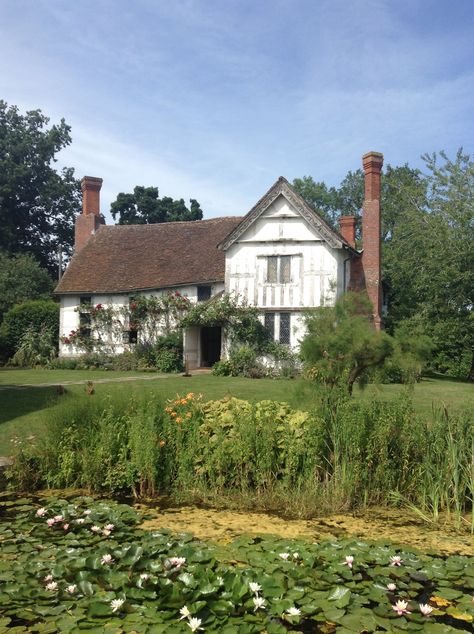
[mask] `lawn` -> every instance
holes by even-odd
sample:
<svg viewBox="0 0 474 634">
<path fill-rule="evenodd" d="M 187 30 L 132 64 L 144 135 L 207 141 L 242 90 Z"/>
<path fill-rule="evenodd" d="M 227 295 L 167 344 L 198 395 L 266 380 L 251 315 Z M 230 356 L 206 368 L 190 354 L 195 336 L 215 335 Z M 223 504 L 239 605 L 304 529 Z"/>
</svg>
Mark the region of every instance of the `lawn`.
<svg viewBox="0 0 474 634">
<path fill-rule="evenodd" d="M 190 378 L 185 378 L 179 375 L 161 375 L 148 373 L 126 372 L 47 370 L 0 370 L 0 455 L 9 455 L 11 448 L 11 438 L 17 435 L 25 437 L 31 434 L 40 434 L 51 410 L 64 398 L 88 398 L 85 392 L 85 381 L 94 381 L 95 395 L 109 395 L 113 397 L 153 395 L 166 398 L 191 391 L 202 394 L 206 400 L 219 399 L 229 395 L 253 401 L 268 399 L 288 402 L 294 407 L 302 409 L 311 407 L 311 390 L 304 389 L 299 381 L 262 379 L 256 380 L 242 378 L 216 377 L 209 374 L 196 375 Z M 424 415 L 429 415 L 433 408 L 446 406 L 451 410 L 455 409 L 474 408 L 474 389 L 472 384 L 441 379 L 425 379 L 414 387 L 413 400 L 415 408 Z M 369 399 L 375 397 L 390 400 L 402 394 L 406 388 L 400 385 L 370 385 L 364 391 L 356 390 L 355 398 Z M 59 394 L 58 385 L 65 386 L 66 394 Z M 105 383 L 99 381 L 114 381 Z"/>
</svg>

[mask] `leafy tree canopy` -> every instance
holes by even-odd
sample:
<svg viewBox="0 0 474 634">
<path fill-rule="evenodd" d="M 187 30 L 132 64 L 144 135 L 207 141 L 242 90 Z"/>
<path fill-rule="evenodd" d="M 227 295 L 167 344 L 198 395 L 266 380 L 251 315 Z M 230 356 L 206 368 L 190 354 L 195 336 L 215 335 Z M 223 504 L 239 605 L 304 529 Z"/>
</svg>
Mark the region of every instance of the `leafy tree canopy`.
<svg viewBox="0 0 474 634">
<path fill-rule="evenodd" d="M 189 221 L 202 219 L 203 214 L 199 204 L 195 199 L 191 199 L 189 209 L 185 204 L 184 199 L 174 200 L 170 197 L 159 198 L 159 191 L 157 187 L 135 186 L 133 193 L 119 193 L 116 200 L 111 205 L 111 213 L 113 217 L 120 225 L 141 224 L 151 224 L 175 221 Z"/>
<path fill-rule="evenodd" d="M 0 248 L 9 253 L 30 253 L 45 267 L 55 270 L 58 247 L 61 243 L 65 255 L 72 253 L 74 217 L 80 209 L 81 194 L 79 181 L 74 178 L 74 169 L 65 167 L 58 173 L 53 167 L 56 154 L 71 142 L 70 128 L 62 118 L 59 124 L 48 127 L 49 119 L 38 110 L 29 111 L 22 115 L 16 106 L 10 106 L 0 99 L 0 227 Z"/>
<path fill-rule="evenodd" d="M 27 300 L 44 299 L 49 298 L 53 289 L 53 281 L 47 270 L 41 267 L 37 261 L 30 255 L 20 253 L 12 256 L 0 251 L 0 323 L 4 314 L 16 304 L 22 303 Z"/>
</svg>

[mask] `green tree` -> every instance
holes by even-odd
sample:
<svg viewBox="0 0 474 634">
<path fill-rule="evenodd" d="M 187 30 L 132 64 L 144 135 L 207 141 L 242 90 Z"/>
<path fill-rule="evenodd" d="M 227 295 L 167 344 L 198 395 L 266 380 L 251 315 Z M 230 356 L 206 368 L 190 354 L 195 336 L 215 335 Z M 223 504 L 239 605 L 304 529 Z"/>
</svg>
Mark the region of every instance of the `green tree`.
<svg viewBox="0 0 474 634">
<path fill-rule="evenodd" d="M 426 332 L 434 341 L 435 369 L 459 376 L 474 378 L 474 248 L 474 161 L 460 149 L 453 161 L 443 152 L 424 156 L 427 172 L 424 178 L 426 189 L 426 200 L 424 206 L 417 204 L 407 205 L 395 226 L 386 255 L 385 268 L 390 278 L 391 296 L 390 321 L 395 325 L 405 319 L 412 319 L 416 314 L 424 322 Z"/>
<path fill-rule="evenodd" d="M 54 284 L 52 279 L 47 270 L 41 267 L 37 261 L 30 255 L 21 253 L 16 255 L 10 256 L 5 253 L 0 251 L 0 324 L 5 313 L 16 304 L 22 303 L 27 300 L 46 299 L 50 297 Z"/>
<path fill-rule="evenodd" d="M 334 307 L 320 307 L 306 316 L 307 332 L 301 343 L 301 355 L 305 365 L 308 377 L 332 388 L 342 384 L 346 385 L 348 392 L 352 395 L 353 385 L 357 380 L 361 381 L 367 378 L 369 370 L 383 364 L 385 360 L 393 351 L 394 346 L 392 338 L 386 333 L 376 331 L 370 321 L 371 305 L 366 295 L 359 293 L 347 293 L 338 299 Z"/>
<path fill-rule="evenodd" d="M 151 187 L 135 186 L 133 193 L 119 193 L 116 200 L 111 205 L 111 213 L 114 219 L 118 219 L 118 224 L 122 225 L 139 224 L 151 224 L 175 221 L 189 221 L 202 219 L 203 214 L 199 204 L 195 199 L 191 199 L 189 209 L 185 204 L 184 199 L 174 200 L 170 197 L 164 197 L 160 199 L 158 187 Z"/>
<path fill-rule="evenodd" d="M 70 129 L 62 118 L 59 124 L 48 127 L 49 119 L 38 110 L 29 111 L 22 115 L 16 106 L 10 106 L 0 99 L 0 227 L 0 248 L 8 253 L 30 253 L 43 265 L 52 271 L 56 269 L 57 253 L 60 244 L 66 256 L 72 252 L 74 220 L 80 208 L 81 194 L 79 182 L 74 178 L 74 169 L 64 168 L 58 173 L 53 167 L 57 153 L 71 142 Z"/>
</svg>

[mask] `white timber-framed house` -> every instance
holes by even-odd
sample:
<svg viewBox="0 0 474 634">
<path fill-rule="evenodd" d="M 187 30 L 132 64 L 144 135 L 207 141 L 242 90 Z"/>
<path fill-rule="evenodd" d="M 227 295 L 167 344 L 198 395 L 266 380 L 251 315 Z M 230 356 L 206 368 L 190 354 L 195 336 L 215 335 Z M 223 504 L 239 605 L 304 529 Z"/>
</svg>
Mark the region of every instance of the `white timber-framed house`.
<svg viewBox="0 0 474 634">
<path fill-rule="evenodd" d="M 80 331 L 87 338 L 91 309 L 112 309 L 129 317 L 120 322 L 119 331 L 102 333 L 111 354 L 133 348 L 143 335 L 134 325 L 130 316 L 130 308 L 141 297 L 165 298 L 171 295 L 189 302 L 211 301 L 225 291 L 258 308 L 262 320 L 274 339 L 295 349 L 304 333 L 303 314 L 313 308 L 331 304 L 348 289 L 366 290 L 373 305 L 373 321 L 376 328 L 381 328 L 380 183 L 383 156 L 375 151 L 364 154 L 365 192 L 362 219 L 362 249 L 356 249 L 356 217 L 341 216 L 340 231 L 336 231 L 306 203 L 285 178 L 281 176 L 245 216 L 216 218 L 207 220 L 146 225 L 106 226 L 100 212 L 101 179 L 86 177 L 82 180 L 83 209 L 76 222 L 75 253 L 55 291 L 60 299 L 60 356 L 76 356 L 84 352 L 76 343 L 74 334 Z M 184 335 L 184 351 L 188 369 L 209 366 L 226 354 L 226 336 L 222 327 L 195 327 L 186 328 Z"/>
</svg>

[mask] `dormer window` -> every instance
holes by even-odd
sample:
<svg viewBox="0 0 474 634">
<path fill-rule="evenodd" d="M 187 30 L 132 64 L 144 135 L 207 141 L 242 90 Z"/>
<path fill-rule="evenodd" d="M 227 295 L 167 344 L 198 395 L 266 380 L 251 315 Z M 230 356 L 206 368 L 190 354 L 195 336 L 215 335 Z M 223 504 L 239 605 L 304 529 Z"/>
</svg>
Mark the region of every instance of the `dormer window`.
<svg viewBox="0 0 474 634">
<path fill-rule="evenodd" d="M 267 271 L 266 282 L 274 284 L 285 284 L 291 282 L 291 256 L 269 256 L 267 259 Z"/>
</svg>

